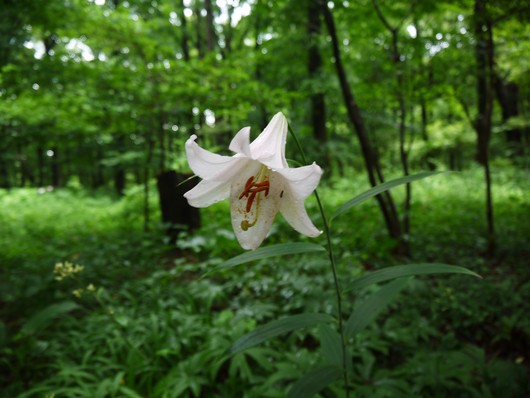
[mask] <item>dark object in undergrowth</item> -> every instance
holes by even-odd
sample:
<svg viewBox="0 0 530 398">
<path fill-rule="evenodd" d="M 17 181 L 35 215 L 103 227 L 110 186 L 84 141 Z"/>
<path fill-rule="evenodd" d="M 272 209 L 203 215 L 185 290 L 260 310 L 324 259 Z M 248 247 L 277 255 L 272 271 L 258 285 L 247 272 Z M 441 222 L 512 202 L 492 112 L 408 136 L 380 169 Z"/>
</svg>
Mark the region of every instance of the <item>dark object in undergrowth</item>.
<svg viewBox="0 0 530 398">
<path fill-rule="evenodd" d="M 171 245 L 175 245 L 179 232 L 185 229 L 189 231 L 200 227 L 200 216 L 199 209 L 190 206 L 187 201 L 183 196 L 183 194 L 194 187 L 197 183 L 194 179 L 181 183 L 192 175 L 179 173 L 173 170 L 168 170 L 160 173 L 157 177 L 157 187 L 159 195 L 162 222 L 167 225 L 166 234 Z"/>
</svg>

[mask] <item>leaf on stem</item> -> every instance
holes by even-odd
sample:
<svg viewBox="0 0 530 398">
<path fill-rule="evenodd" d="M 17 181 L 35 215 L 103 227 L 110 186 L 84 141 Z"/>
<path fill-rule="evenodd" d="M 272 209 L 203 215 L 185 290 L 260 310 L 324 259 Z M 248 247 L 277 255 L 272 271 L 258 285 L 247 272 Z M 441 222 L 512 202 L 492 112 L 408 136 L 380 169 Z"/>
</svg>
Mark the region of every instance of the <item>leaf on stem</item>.
<svg viewBox="0 0 530 398">
<path fill-rule="evenodd" d="M 341 378 L 342 376 L 342 371 L 338 366 L 328 365 L 311 371 L 296 382 L 289 391 L 287 397 L 290 398 L 301 398 L 312 397 L 333 382 Z"/>
<path fill-rule="evenodd" d="M 22 327 L 21 332 L 24 335 L 28 335 L 36 333 L 48 326 L 54 319 L 80 307 L 77 304 L 71 301 L 64 301 L 59 303 L 49 305 L 32 316 Z"/>
<path fill-rule="evenodd" d="M 341 342 L 340 335 L 327 324 L 320 324 L 318 330 L 318 336 L 320 341 L 322 353 L 325 363 L 336 366 L 342 367 L 343 361 L 342 346 Z"/>
<path fill-rule="evenodd" d="M 411 264 L 395 266 L 374 271 L 355 279 L 345 286 L 344 292 L 348 292 L 354 290 L 359 290 L 373 284 L 402 277 L 431 274 L 452 273 L 468 275 L 481 278 L 481 276 L 463 267 L 445 264 L 433 263 L 421 263 L 417 264 Z"/>
<path fill-rule="evenodd" d="M 259 248 L 253 251 L 246 252 L 230 259 L 222 263 L 207 273 L 223 270 L 239 265 L 253 261 L 274 257 L 295 254 L 306 253 L 323 252 L 326 250 L 323 246 L 313 243 L 288 243 L 284 244 L 278 244 Z"/>
<path fill-rule="evenodd" d="M 445 173 L 447 172 L 442 171 L 440 172 L 424 172 L 400 178 L 385 182 L 370 189 L 362 193 L 348 201 L 338 208 L 331 217 L 330 220 L 331 221 L 341 215 L 347 211 L 352 207 L 357 205 L 381 193 L 391 189 L 397 186 L 409 183 L 418 180 L 426 178 L 438 174 Z"/>
<path fill-rule="evenodd" d="M 356 308 L 347 321 L 345 328 L 345 335 L 347 338 L 352 337 L 373 321 L 397 296 L 400 292 L 412 278 L 400 278 L 384 286 L 379 290 L 368 297 Z"/>
<path fill-rule="evenodd" d="M 310 313 L 299 314 L 272 321 L 264 325 L 258 327 L 251 332 L 243 336 L 233 344 L 230 350 L 231 355 L 259 344 L 272 338 L 285 333 L 322 323 L 326 323 L 333 322 L 335 319 L 331 316 L 326 314 Z"/>
</svg>

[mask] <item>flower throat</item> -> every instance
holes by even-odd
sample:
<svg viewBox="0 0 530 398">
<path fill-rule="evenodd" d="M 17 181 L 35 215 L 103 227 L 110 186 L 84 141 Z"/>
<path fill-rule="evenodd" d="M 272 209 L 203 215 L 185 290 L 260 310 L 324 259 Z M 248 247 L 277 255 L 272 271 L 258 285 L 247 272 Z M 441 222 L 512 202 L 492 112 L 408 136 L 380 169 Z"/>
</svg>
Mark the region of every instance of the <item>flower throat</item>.
<svg viewBox="0 0 530 398">
<path fill-rule="evenodd" d="M 246 182 L 243 190 L 239 197 L 240 200 L 245 197 L 247 198 L 246 213 L 249 213 L 255 200 L 257 206 L 254 220 L 251 222 L 245 220 L 241 222 L 241 228 L 245 231 L 255 225 L 259 216 L 260 203 L 261 197 L 260 193 L 264 192 L 265 197 L 268 196 L 270 186 L 269 177 L 270 171 L 267 167 L 262 165 L 259 170 L 256 176 L 251 176 Z"/>
</svg>

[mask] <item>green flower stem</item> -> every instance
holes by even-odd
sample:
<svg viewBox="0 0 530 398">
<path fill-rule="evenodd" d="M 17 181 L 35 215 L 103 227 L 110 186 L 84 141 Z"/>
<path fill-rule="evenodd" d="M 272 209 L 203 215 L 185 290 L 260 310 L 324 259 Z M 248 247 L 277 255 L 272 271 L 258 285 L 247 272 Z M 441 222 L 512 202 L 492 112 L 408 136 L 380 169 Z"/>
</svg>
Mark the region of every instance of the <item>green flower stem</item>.
<svg viewBox="0 0 530 398">
<path fill-rule="evenodd" d="M 342 302 L 341 291 L 337 273 L 337 269 L 332 247 L 331 237 L 329 224 L 320 198 L 316 189 L 315 189 L 314 193 L 321 215 L 323 222 L 325 236 L 326 234 L 327 249 L 334 281 L 336 295 L 338 316 L 338 325 L 342 348 L 343 372 L 344 385 L 346 396 L 346 398 L 349 398 L 349 386 L 347 370 L 346 341 L 345 343 L 344 330 L 342 316 Z M 302 147 L 296 135 L 290 126 L 288 126 L 289 131 L 293 137 L 302 157 L 304 164 L 308 163 Z"/>
</svg>

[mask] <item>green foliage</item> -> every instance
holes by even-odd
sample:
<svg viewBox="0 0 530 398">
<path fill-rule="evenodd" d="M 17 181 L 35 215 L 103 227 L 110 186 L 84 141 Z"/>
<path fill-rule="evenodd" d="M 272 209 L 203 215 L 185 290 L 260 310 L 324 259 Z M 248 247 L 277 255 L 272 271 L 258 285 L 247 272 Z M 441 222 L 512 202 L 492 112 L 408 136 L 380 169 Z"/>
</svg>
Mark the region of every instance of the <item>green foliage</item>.
<svg viewBox="0 0 530 398">
<path fill-rule="evenodd" d="M 228 260 L 222 263 L 215 269 L 212 272 L 216 270 L 224 270 L 235 266 L 262 259 L 281 256 L 304 253 L 314 253 L 323 252 L 324 248 L 320 245 L 309 243 L 288 243 L 284 244 L 279 244 L 262 247 L 250 252 L 245 253 Z"/>
<path fill-rule="evenodd" d="M 342 373 L 339 367 L 329 365 L 324 367 L 313 370 L 295 383 L 289 391 L 287 397 L 295 398 L 296 397 L 312 397 L 333 382 L 340 378 Z"/>
<path fill-rule="evenodd" d="M 315 325 L 327 322 L 331 322 L 334 320 L 331 316 L 324 314 L 317 314 L 305 313 L 303 314 L 295 315 L 285 318 L 279 319 L 258 327 L 235 342 L 231 349 L 231 353 L 237 353 L 259 344 L 270 339 L 285 333 Z"/>
<path fill-rule="evenodd" d="M 276 397 L 310 395 L 341 396 L 340 369 L 344 361 L 355 397 L 517 397 L 529 395 L 528 358 L 530 335 L 528 266 L 529 214 L 526 129 L 529 106 L 529 29 L 524 2 L 485 2 L 493 24 L 496 81 L 491 152 L 492 187 L 498 251 L 496 258 L 486 258 L 483 170 L 473 166 L 476 138 L 477 97 L 473 1 L 377 2 L 396 35 L 399 63 L 391 52 L 392 34 L 376 15 L 373 2 L 331 2 L 349 82 L 389 182 L 368 192 L 361 151 L 344 108 L 327 31 L 308 35 L 308 2 L 274 1 L 205 2 L 144 1 L 18 0 L 0 8 L 0 188 L 0 248 L 0 397 L 174 397 L 223 396 Z M 247 124 L 257 134 L 270 114 L 282 109 L 300 134 L 309 157 L 325 166 L 324 185 L 319 189 L 327 209 L 334 209 L 332 242 L 346 298 L 342 316 L 349 317 L 350 350 L 342 357 L 340 337 L 328 314 L 336 313 L 328 266 L 323 258 L 324 239 L 294 244 L 301 237 L 281 220 L 271 228 L 268 247 L 241 255 L 230 225 L 226 202 L 202 211 L 203 225 L 196 233 L 180 233 L 176 247 L 167 247 L 158 212 L 154 176 L 167 169 L 188 172 L 182 146 L 196 132 L 208 148 L 224 148 L 234 133 Z M 398 208 L 404 198 L 402 183 L 430 175 L 414 173 L 423 170 L 464 170 L 412 184 L 411 232 L 406 238 L 412 249 L 411 266 L 395 256 L 396 242 L 386 235 L 374 195 L 391 186 Z M 325 101 L 327 142 L 313 138 L 312 99 L 321 93 Z M 401 99 L 405 105 L 405 140 L 411 176 L 404 180 L 398 142 Z M 84 270 L 58 281 L 54 264 L 69 262 L 83 266 Z M 505 115 L 499 88 L 510 86 L 518 115 Z M 322 62 L 317 73 L 308 73 L 309 48 L 317 48 Z M 524 137 L 513 144 L 507 133 L 518 128 Z M 237 341 L 246 350 L 227 355 Z M 316 215 L 316 202 L 307 201 L 308 213 Z M 432 279 L 430 273 L 461 273 Z M 409 281 L 393 278 L 423 275 Z M 107 194 L 112 186 L 121 198 Z M 481 282 L 467 276 L 481 274 Z M 291 147 L 287 156 L 298 159 Z"/>
<path fill-rule="evenodd" d="M 393 180 L 385 182 L 362 193 L 350 200 L 345 203 L 336 210 L 331 217 L 331 220 L 338 217 L 349 210 L 351 208 L 362 203 L 367 200 L 372 198 L 383 192 L 387 191 L 393 188 L 404 184 L 408 184 L 414 181 L 420 180 L 427 177 L 441 173 L 439 172 L 425 172 L 414 175 L 408 176 Z"/>
<path fill-rule="evenodd" d="M 209 220 L 195 236 L 182 237 L 189 247 L 179 256 L 160 250 L 161 236 L 142 233 L 141 196 L 133 189 L 120 201 L 104 196 L 92 196 L 79 189 L 39 193 L 34 190 L 3 191 L 0 198 L 1 229 L 8 242 L 2 241 L 2 302 L 0 330 L 1 396 L 132 396 L 222 396 L 279 397 L 303 391 L 340 394 L 340 380 L 341 353 L 335 321 L 303 329 L 288 322 L 280 335 L 233 355 L 227 354 L 235 342 L 281 319 L 297 319 L 303 313 L 333 314 L 334 310 L 328 266 L 318 252 L 284 257 L 270 257 L 202 276 L 240 250 L 229 229 L 228 208 L 224 203 L 205 212 Z M 416 222 L 413 244 L 417 266 L 393 267 L 395 260 L 374 245 L 363 251 L 359 248 L 382 235 L 376 209 L 369 201 L 334 220 L 335 244 L 347 253 L 339 258 L 339 271 L 355 288 L 347 293 L 344 311 L 348 315 L 386 296 L 386 285 L 374 286 L 392 278 L 424 274 L 408 282 L 395 301 L 369 311 L 376 320 L 357 332 L 347 353 L 351 389 L 359 396 L 393 397 L 492 396 L 519 397 L 529 390 L 525 363 L 530 331 L 527 314 L 530 300 L 530 285 L 525 282 L 527 249 L 523 241 L 529 229 L 522 216 L 529 209 L 523 186 L 514 183 L 513 170 L 507 169 L 497 177 L 499 228 L 511 237 L 500 240 L 504 257 L 492 270 L 474 254 L 483 243 L 477 239 L 480 224 L 470 222 L 480 211 L 479 172 L 457 173 L 416 182 L 415 210 L 422 215 L 422 223 Z M 362 175 L 345 182 L 338 180 L 320 189 L 327 208 L 336 208 L 367 184 Z M 458 275 L 430 278 L 424 261 L 457 262 L 484 276 L 481 281 Z M 54 281 L 54 263 L 68 260 L 84 266 L 84 270 L 71 278 Z M 270 236 L 271 244 L 291 239 L 292 231 L 280 221 Z M 460 267 L 438 264 L 436 270 L 460 271 Z M 82 288 L 80 297 L 71 293 Z"/>
<path fill-rule="evenodd" d="M 406 265 L 400 265 L 371 272 L 355 279 L 344 289 L 345 292 L 352 291 L 358 291 L 373 284 L 397 278 L 419 275 L 432 274 L 455 273 L 465 274 L 480 277 L 479 275 L 467 269 L 461 267 L 442 264 L 408 264 Z"/>
<path fill-rule="evenodd" d="M 345 336 L 348 338 L 353 337 L 372 322 L 389 304 L 393 302 L 396 297 L 399 293 L 406 285 L 409 282 L 410 278 L 401 278 L 389 283 L 368 297 L 357 306 L 348 319 L 345 326 Z"/>
</svg>

